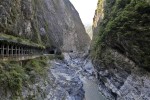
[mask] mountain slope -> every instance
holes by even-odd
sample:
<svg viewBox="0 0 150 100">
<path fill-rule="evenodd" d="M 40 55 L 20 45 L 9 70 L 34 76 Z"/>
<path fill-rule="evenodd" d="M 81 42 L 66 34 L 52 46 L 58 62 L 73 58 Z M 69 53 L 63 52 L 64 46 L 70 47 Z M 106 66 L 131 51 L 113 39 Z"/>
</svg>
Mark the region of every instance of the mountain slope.
<svg viewBox="0 0 150 100">
<path fill-rule="evenodd" d="M 92 52 L 93 62 L 95 65 L 96 70 L 97 68 L 98 79 L 100 80 L 101 88 L 106 89 L 105 93 L 108 97 L 109 98 L 116 99 L 120 100 L 135 99 L 139 98 L 141 100 L 145 100 L 142 98 L 150 98 L 147 94 L 144 93 L 149 92 L 145 89 L 145 85 L 141 84 L 142 80 L 145 84 L 150 81 L 149 77 L 150 63 L 150 28 L 150 4 L 149 0 L 99 0 L 97 9 L 95 15 L 93 27 L 94 31 L 93 49 Z M 150 87 L 148 84 L 147 88 L 149 89 Z M 138 94 L 137 96 L 137 91 L 139 91 Z M 133 79 L 135 78 L 136 80 Z M 138 84 L 139 86 L 136 85 Z M 127 93 L 125 92 L 128 91 Z"/>
</svg>

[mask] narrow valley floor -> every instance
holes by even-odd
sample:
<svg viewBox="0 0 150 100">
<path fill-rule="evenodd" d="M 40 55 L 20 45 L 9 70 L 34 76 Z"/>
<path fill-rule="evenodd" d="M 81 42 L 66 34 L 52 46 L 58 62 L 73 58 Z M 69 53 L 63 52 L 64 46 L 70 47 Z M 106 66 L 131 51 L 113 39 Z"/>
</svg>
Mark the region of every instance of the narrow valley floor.
<svg viewBox="0 0 150 100">
<path fill-rule="evenodd" d="M 91 62 L 86 56 L 82 56 L 82 54 L 64 53 L 64 55 L 65 59 L 61 61 L 62 60 L 53 60 L 48 63 L 53 67 L 51 67 L 50 72 L 52 74 L 51 77 L 53 77 L 54 85 L 55 83 L 54 87 L 46 98 L 45 100 L 106 100 L 98 90 L 98 86 L 95 78 L 94 77 L 94 70 Z"/>
</svg>

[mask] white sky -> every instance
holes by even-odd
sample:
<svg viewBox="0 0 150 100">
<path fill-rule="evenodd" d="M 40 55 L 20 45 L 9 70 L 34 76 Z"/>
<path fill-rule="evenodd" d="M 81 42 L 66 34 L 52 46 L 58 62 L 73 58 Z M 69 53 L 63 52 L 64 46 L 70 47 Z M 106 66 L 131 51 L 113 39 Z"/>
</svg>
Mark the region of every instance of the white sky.
<svg viewBox="0 0 150 100">
<path fill-rule="evenodd" d="M 70 0 L 76 9 L 79 13 L 81 19 L 84 25 L 92 25 L 93 21 L 93 19 L 97 5 L 98 0 Z"/>
</svg>

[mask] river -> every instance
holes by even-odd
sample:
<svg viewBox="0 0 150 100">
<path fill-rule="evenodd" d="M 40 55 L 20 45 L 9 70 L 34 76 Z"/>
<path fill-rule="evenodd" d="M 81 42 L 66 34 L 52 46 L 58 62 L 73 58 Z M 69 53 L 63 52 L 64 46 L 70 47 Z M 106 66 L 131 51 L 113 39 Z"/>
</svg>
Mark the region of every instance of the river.
<svg viewBox="0 0 150 100">
<path fill-rule="evenodd" d="M 91 60 L 87 58 L 77 54 L 71 54 L 65 53 L 64 55 L 65 59 L 61 61 L 62 60 L 59 60 L 51 61 L 51 72 L 54 78 L 56 86 L 54 87 L 56 88 L 52 90 L 56 92 L 53 92 L 50 94 L 54 96 L 50 98 L 52 99 L 46 99 L 48 100 L 106 100 L 104 96 L 98 91 L 98 87 L 97 82 L 94 76 L 94 69 L 92 65 Z M 60 91 L 61 89 L 61 93 Z M 56 96 L 58 97 L 55 97 Z M 63 96 L 63 99 L 62 98 Z"/>
<path fill-rule="evenodd" d="M 85 99 L 88 100 L 106 100 L 106 99 L 98 90 L 98 83 L 97 85 L 96 81 L 87 79 L 85 78 L 86 79 L 82 79 L 83 84 L 83 88 L 85 92 Z"/>
<path fill-rule="evenodd" d="M 75 71 L 77 71 L 80 78 L 83 84 L 83 89 L 85 92 L 85 100 L 107 100 L 100 92 L 98 89 L 99 87 L 98 88 L 98 83 L 96 79 L 93 74 L 94 72 L 94 68 L 90 59 L 80 56 L 78 57 L 80 58 L 76 57 L 71 57 L 75 55 L 72 54 L 70 55 L 68 55 L 70 56 L 69 59 L 67 58 L 67 61 L 70 62 L 70 65 L 73 65 L 77 67 L 81 67 L 82 68 L 77 68 L 77 70 Z M 66 55 L 64 55 L 65 57 L 66 57 Z M 67 57 L 69 56 L 67 55 L 67 56 Z M 73 59 L 70 59 L 71 58 Z"/>
</svg>

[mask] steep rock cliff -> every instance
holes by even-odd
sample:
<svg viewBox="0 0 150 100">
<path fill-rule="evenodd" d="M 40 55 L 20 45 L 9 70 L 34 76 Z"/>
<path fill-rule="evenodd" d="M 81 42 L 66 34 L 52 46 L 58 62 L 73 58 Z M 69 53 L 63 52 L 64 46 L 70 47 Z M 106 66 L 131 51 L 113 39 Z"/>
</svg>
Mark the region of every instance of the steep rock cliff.
<svg viewBox="0 0 150 100">
<path fill-rule="evenodd" d="M 69 0 L 1 0 L 0 5 L 0 33 L 2 34 L 6 34 L 11 35 L 22 38 L 27 39 L 36 43 L 44 45 L 49 46 L 53 45 L 63 50 L 67 50 L 67 51 L 71 50 L 78 51 L 85 49 L 90 39 L 89 38 L 85 31 L 83 24 L 81 22 L 79 15 Z"/>
<path fill-rule="evenodd" d="M 104 17 L 104 12 L 105 0 L 99 0 L 97 6 L 97 10 L 96 8 L 95 14 L 93 20 L 93 27 L 92 25 L 93 31 L 93 35 L 94 35 L 98 34 L 99 30 L 100 24 L 102 21 Z M 95 35 L 95 37 L 96 37 L 96 36 Z"/>
<path fill-rule="evenodd" d="M 90 25 L 86 25 L 85 27 L 86 31 L 88 34 L 91 40 L 92 40 L 93 36 L 92 30 L 92 26 Z"/>
<path fill-rule="evenodd" d="M 98 6 L 96 12 L 94 19 L 94 23 L 93 27 L 94 31 L 93 35 L 94 35 L 92 55 L 93 59 L 93 63 L 97 71 L 97 77 L 99 80 L 100 85 L 100 89 L 109 99 L 126 100 L 148 100 L 150 97 L 149 93 L 150 85 L 148 85 L 150 82 L 149 74 L 150 64 L 150 44 L 150 27 L 150 4 L 149 0 L 99 0 Z"/>
</svg>

